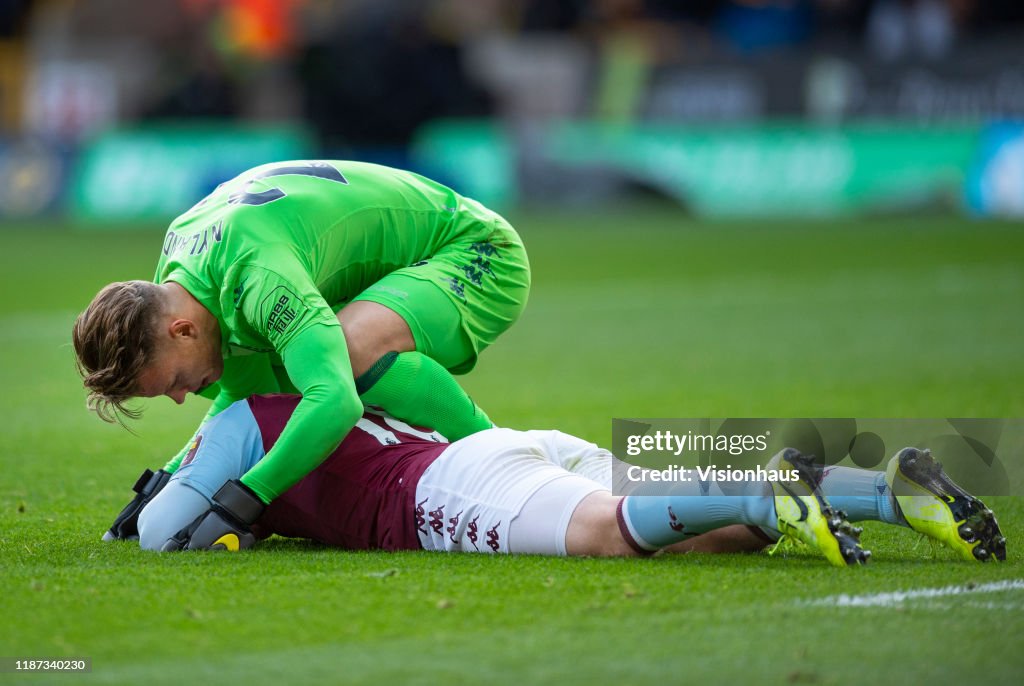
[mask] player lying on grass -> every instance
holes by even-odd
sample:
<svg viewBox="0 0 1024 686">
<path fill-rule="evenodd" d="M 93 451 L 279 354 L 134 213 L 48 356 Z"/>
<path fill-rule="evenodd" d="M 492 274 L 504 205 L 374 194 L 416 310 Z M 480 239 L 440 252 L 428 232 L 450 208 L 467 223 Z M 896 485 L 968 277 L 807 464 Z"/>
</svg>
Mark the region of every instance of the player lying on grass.
<svg viewBox="0 0 1024 686">
<path fill-rule="evenodd" d="M 257 167 L 225 183 L 169 225 L 153 282 L 131 281 L 105 286 L 75 323 L 73 337 L 91 408 L 108 421 L 135 414 L 123 404 L 132 397 L 168 396 L 180 404 L 190 392 L 215 398 L 208 417 L 255 393 L 297 392 L 303 397 L 273 449 L 240 480 L 262 503 L 269 503 L 322 462 L 360 418 L 365 403 L 385 408 L 390 414 L 458 439 L 492 425 L 452 376 L 472 370 L 479 354 L 520 316 L 529 294 L 530 274 L 525 249 L 513 228 L 497 214 L 437 183 L 408 172 L 355 162 L 283 162 Z M 133 536 L 137 512 L 131 504 L 110 529 L 112 538 Z M 147 486 L 152 491 L 177 468 L 191 442 Z"/>
<path fill-rule="evenodd" d="M 267 507 L 236 481 L 271 450 L 299 401 L 293 396 L 257 396 L 236 403 L 201 427 L 195 443 L 169 483 L 145 505 L 138 520 L 141 546 L 153 550 L 246 548 L 268 534 L 306 538 L 351 549 L 426 550 L 584 555 L 639 555 L 662 549 L 721 551 L 763 546 L 785 533 L 817 549 L 835 566 L 865 562 L 870 554 L 859 546 L 859 531 L 846 520 L 874 520 L 906 525 L 944 542 L 968 559 L 1005 558 L 1005 545 L 991 511 L 955 486 L 925 451 L 907 448 L 894 457 L 886 473 L 839 467 L 824 470 L 792 448 L 773 457 L 768 469 L 797 470 L 800 481 L 749 485 L 750 495 L 724 495 L 715 482 L 677 484 L 671 495 L 611 495 L 612 455 L 599 447 L 557 431 L 486 430 L 448 445 L 439 434 L 422 431 L 382 414 L 366 413 L 329 459 Z M 218 525 L 200 516 L 212 506 Z"/>
</svg>

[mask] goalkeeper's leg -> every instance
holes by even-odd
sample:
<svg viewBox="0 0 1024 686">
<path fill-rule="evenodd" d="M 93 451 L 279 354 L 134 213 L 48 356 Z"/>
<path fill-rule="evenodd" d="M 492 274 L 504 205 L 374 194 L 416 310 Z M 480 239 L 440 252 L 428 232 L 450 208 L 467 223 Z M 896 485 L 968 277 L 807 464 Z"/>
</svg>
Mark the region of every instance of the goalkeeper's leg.
<svg viewBox="0 0 1024 686">
<path fill-rule="evenodd" d="M 354 375 L 364 404 L 380 406 L 394 416 L 413 424 L 433 428 L 453 441 L 491 427 L 491 421 L 451 376 L 466 373 L 474 367 L 478 356 L 518 319 L 526 305 L 530 286 L 530 271 L 525 249 L 516 232 L 506 221 L 470 200 L 462 200 L 461 220 L 470 222 L 461 242 L 445 245 L 429 258 L 387 274 L 345 306 L 338 315 L 349 343 Z"/>
<path fill-rule="evenodd" d="M 398 313 L 376 302 L 358 301 L 347 305 L 338 315 L 344 329 L 357 389 L 364 404 L 381 407 L 393 416 L 414 425 L 432 428 L 453 441 L 492 426 L 490 419 L 473 401 L 444 366 L 430 356 L 418 351 L 410 326 Z M 458 336 L 453 335 L 448 348 L 459 348 Z M 457 349 L 452 356 L 460 355 Z"/>
</svg>

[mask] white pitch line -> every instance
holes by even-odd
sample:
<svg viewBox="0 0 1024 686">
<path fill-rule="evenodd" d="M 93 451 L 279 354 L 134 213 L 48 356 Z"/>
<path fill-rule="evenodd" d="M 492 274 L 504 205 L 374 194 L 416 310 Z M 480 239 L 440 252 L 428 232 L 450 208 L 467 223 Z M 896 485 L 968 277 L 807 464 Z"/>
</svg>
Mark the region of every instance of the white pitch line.
<svg viewBox="0 0 1024 686">
<path fill-rule="evenodd" d="M 901 604 L 907 600 L 928 599 L 966 594 L 993 593 L 1024 590 L 1024 579 L 1016 579 L 980 584 L 973 584 L 932 588 L 915 589 L 866 595 L 851 595 L 843 594 L 812 600 L 801 601 L 801 605 L 841 607 L 889 607 Z"/>
</svg>

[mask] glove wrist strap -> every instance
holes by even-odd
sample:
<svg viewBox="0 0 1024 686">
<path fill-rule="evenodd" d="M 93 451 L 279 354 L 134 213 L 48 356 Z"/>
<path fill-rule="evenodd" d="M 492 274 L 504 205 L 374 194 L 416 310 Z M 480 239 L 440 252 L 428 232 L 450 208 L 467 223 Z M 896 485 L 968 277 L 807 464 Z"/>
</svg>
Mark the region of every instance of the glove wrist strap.
<svg viewBox="0 0 1024 686">
<path fill-rule="evenodd" d="M 232 480 L 224 484 L 213 496 L 213 501 L 242 523 L 249 525 L 259 518 L 265 508 L 264 503 L 253 493 L 238 480 Z"/>
</svg>

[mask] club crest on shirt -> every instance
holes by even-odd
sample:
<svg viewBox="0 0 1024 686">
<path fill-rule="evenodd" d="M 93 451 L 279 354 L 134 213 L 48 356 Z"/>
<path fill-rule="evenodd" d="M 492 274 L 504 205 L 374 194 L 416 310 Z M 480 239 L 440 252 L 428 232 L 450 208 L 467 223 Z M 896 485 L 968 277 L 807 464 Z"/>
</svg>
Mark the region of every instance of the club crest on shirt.
<svg viewBox="0 0 1024 686">
<path fill-rule="evenodd" d="M 198 434 L 193 441 L 184 459 L 182 460 L 181 467 L 183 467 L 191 463 L 195 457 L 200 447 L 203 438 L 202 434 Z"/>
<path fill-rule="evenodd" d="M 261 302 L 261 318 L 265 318 L 267 332 L 279 334 L 286 332 L 291 325 L 306 309 L 305 305 L 297 295 L 284 286 L 278 286 Z"/>
</svg>

